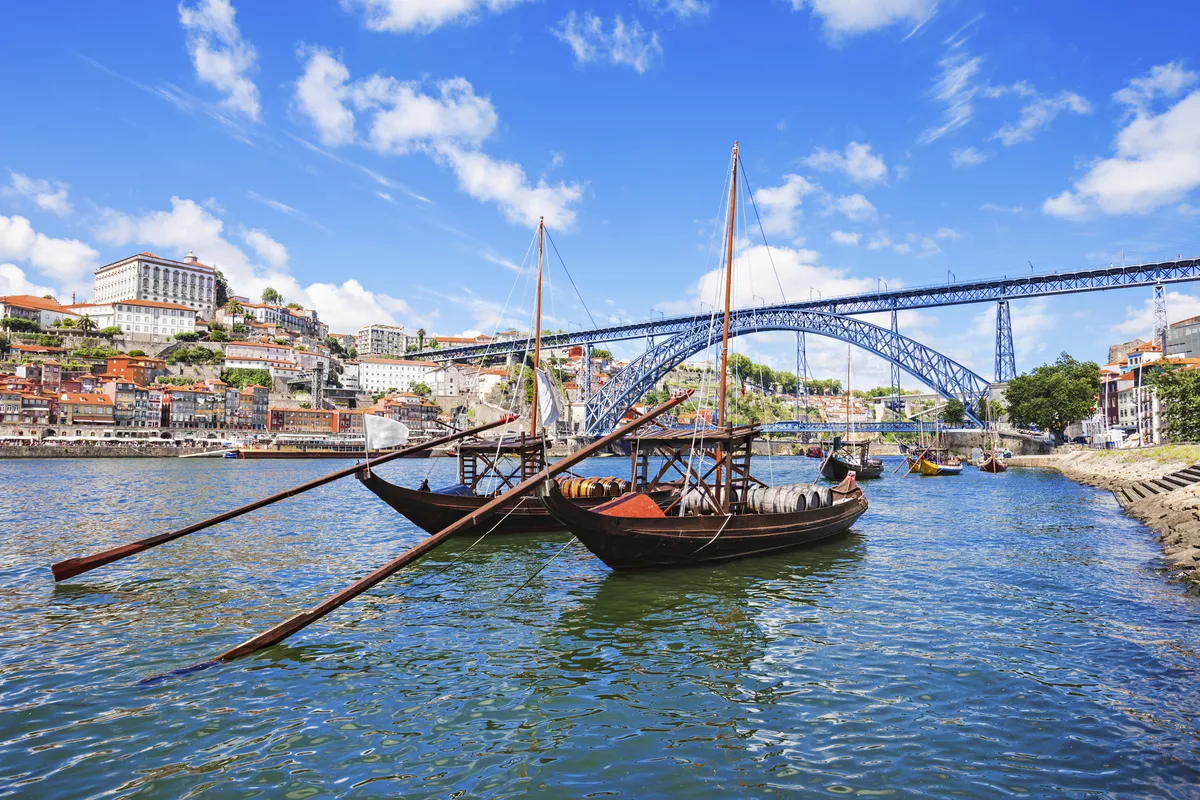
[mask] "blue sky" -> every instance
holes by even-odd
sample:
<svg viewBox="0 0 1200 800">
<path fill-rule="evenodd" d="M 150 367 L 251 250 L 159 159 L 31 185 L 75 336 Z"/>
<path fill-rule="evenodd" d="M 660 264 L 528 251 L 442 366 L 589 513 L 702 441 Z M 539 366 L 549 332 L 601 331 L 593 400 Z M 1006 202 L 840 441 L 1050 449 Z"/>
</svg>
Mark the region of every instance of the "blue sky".
<svg viewBox="0 0 1200 800">
<path fill-rule="evenodd" d="M 775 271 L 789 298 L 932 282 L 1007 273 L 1194 255 L 1200 206 L 1200 92 L 1192 37 L 1200 12 L 1193 4 L 1066 4 L 912 0 L 644 0 L 591 4 L 501 0 L 311 0 L 282 4 L 190 0 L 182 4 L 8 4 L 0 15 L 0 60 L 6 121 L 0 133 L 0 294 L 43 290 L 87 296 L 93 267 L 143 249 L 176 258 L 190 250 L 229 273 L 236 292 L 255 295 L 267 284 L 320 311 L 338 331 L 382 320 L 450 335 L 522 320 L 529 306 L 526 255 L 535 219 L 542 214 L 597 324 L 697 309 L 715 284 L 709 247 L 732 142 L 737 138 L 773 251 L 769 260 L 757 236 L 746 241 L 737 298 L 779 298 Z M 1064 350 L 1103 361 L 1108 343 L 1150 333 L 1149 290 L 1015 302 L 1018 368 L 1028 369 Z M 990 376 L 993 309 L 980 306 L 907 314 L 901 329 Z M 586 325 L 589 318 L 555 265 L 549 325 Z M 780 367 L 790 363 L 794 336 L 778 334 L 742 339 L 742 351 Z M 815 370 L 836 374 L 845 349 L 831 343 L 811 345 Z M 1186 285 L 1169 296 L 1172 319 L 1200 312 L 1200 302 Z M 883 363 L 864 357 L 855 366 L 865 384 L 887 375 Z"/>
</svg>

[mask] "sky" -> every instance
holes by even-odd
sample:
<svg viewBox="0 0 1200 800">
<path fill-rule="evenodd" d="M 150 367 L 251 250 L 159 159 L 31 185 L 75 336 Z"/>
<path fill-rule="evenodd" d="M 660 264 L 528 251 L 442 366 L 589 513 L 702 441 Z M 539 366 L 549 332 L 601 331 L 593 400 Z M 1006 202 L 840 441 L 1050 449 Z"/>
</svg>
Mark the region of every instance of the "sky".
<svg viewBox="0 0 1200 800">
<path fill-rule="evenodd" d="M 737 240 L 736 306 L 1019 273 L 1196 256 L 1200 205 L 1200 69 L 1194 45 L 1200 7 L 1184 2 L 1071 4 L 964 0 L 597 0 L 296 0 L 287 4 L 189 0 L 182 3 L 12 3 L 0 10 L 0 102 L 0 292 L 90 296 L 93 269 L 142 250 L 180 259 L 190 250 L 228 275 L 233 292 L 255 297 L 268 285 L 319 313 L 339 333 L 376 321 L 452 335 L 528 325 L 532 291 L 530 246 L 538 217 L 544 217 L 553 242 L 547 261 L 545 326 L 573 329 L 706 309 L 717 291 L 717 247 L 731 148 L 737 139 L 747 182 Z M 1064 352 L 1103 363 L 1110 343 L 1151 335 L 1152 292 L 1137 289 L 1013 302 L 1017 370 L 1027 370 Z M 979 305 L 902 313 L 900 330 L 989 377 L 994 373 L 994 306 Z M 794 333 L 742 336 L 735 348 L 778 369 L 795 363 Z M 845 345 L 809 336 L 810 370 L 819 376 L 845 372 Z M 1167 295 L 1172 320 L 1200 313 L 1200 288 L 1182 283 Z M 855 356 L 855 385 L 886 383 L 887 364 L 861 352 Z M 643 342 L 616 347 L 619 356 L 637 354 Z"/>
</svg>

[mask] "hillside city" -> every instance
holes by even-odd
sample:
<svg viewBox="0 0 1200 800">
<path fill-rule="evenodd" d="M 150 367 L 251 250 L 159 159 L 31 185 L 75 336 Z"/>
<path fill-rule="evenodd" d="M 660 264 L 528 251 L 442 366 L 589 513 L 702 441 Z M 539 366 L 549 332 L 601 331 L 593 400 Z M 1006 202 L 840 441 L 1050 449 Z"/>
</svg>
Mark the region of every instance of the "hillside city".
<svg viewBox="0 0 1200 800">
<path fill-rule="evenodd" d="M 254 299 L 232 293 L 220 272 L 189 253 L 179 261 L 141 252 L 95 269 L 91 301 L 62 303 L 54 296 L 0 296 L 0 439 L 9 444 L 89 441 L 130 444 L 223 439 L 236 434 L 362 435 L 364 414 L 378 415 L 404 422 L 418 439 L 431 437 L 462 413 L 484 423 L 523 404 L 521 367 L 500 357 L 475 365 L 407 357 L 417 351 L 531 338 L 516 329 L 469 337 L 432 334 L 374 322 L 353 333 L 331 332 L 316 311 L 290 302 L 270 288 Z M 955 422 L 937 394 L 904 390 L 897 399 L 886 386 L 845 395 L 840 381 L 776 371 L 736 354 L 730 363 L 741 388 L 732 402 L 734 414 L 753 420 L 801 419 L 838 423 L 912 419 Z M 1067 437 L 1120 442 L 1131 434 L 1154 444 L 1163 440 L 1159 401 L 1143 371 L 1168 364 L 1200 369 L 1200 316 L 1170 325 L 1165 357 L 1161 345 L 1139 339 L 1110 346 L 1108 363 L 1100 368 L 1099 400 L 1091 417 L 1066 429 Z M 628 364 L 597 348 L 587 364 L 582 346 L 547 351 L 546 357 L 565 411 L 554 433 L 565 438 L 583 434 L 586 398 Z M 674 388 L 700 389 L 702 395 L 681 409 L 675 423 L 712 422 L 710 363 L 683 363 L 660 384 L 664 395 Z"/>
</svg>

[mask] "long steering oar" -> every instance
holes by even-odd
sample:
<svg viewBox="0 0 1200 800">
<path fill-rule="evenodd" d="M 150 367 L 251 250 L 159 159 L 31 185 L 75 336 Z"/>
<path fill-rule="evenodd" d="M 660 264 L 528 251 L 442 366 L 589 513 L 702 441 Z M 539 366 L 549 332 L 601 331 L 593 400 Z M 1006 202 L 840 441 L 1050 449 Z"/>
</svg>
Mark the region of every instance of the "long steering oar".
<svg viewBox="0 0 1200 800">
<path fill-rule="evenodd" d="M 618 428 L 543 470 L 437 533 L 428 537 L 415 546 L 363 578 L 317 604 L 268 630 L 217 656 L 213 661 L 227 661 L 257 652 L 282 641 L 386 579 L 403 567 L 431 551 L 457 533 L 487 518 L 505 503 L 528 492 L 545 480 L 570 468 L 594 454 L 608 444 L 656 418 L 689 397 L 693 391 L 688 390 Z"/>
<path fill-rule="evenodd" d="M 509 415 L 496 421 L 391 452 L 362 464 L 356 465 L 325 476 L 177 530 L 149 537 L 112 548 L 87 556 L 72 558 L 53 564 L 51 568 L 56 582 L 67 579 L 182 537 L 191 534 L 265 506 L 354 474 L 366 467 L 374 467 L 387 461 L 454 441 L 498 427 L 516 419 L 517 415 Z"/>
</svg>

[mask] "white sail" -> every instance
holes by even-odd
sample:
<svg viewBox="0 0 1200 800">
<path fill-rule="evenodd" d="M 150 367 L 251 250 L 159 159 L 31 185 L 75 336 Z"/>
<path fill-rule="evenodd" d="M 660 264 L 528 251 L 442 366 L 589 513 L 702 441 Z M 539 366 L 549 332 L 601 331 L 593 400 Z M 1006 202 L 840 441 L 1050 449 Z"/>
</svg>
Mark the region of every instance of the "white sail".
<svg viewBox="0 0 1200 800">
<path fill-rule="evenodd" d="M 367 451 L 376 450 L 405 444 L 409 437 L 409 429 L 403 423 L 380 416 L 367 413 L 364 417 L 364 425 Z"/>
<path fill-rule="evenodd" d="M 561 411 L 556 391 L 549 377 L 544 371 L 539 369 L 537 373 L 538 387 L 538 412 L 543 428 L 550 429 L 561 416 Z"/>
</svg>

